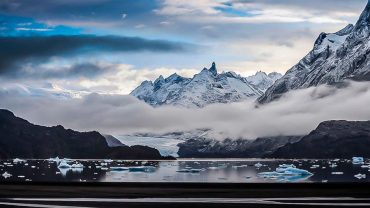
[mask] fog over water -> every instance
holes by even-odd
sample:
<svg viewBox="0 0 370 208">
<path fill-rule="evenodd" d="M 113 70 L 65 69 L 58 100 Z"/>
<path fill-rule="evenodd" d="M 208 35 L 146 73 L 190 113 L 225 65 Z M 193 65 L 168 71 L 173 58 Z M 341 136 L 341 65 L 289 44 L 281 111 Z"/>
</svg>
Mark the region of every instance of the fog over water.
<svg viewBox="0 0 370 208">
<path fill-rule="evenodd" d="M 92 130 L 117 135 L 140 133 L 163 133 L 177 131 L 189 131 L 202 128 L 211 129 L 210 137 L 219 138 L 246 138 L 251 139 L 264 136 L 291 135 L 305 135 L 315 128 L 320 122 L 328 120 L 370 120 L 370 82 L 348 82 L 348 86 L 340 88 L 323 86 L 299 90 L 288 93 L 278 101 L 262 106 L 256 107 L 256 102 L 246 102 L 227 104 L 215 104 L 199 109 L 190 109 L 171 106 L 153 107 L 129 95 L 107 95 L 91 94 L 81 98 L 59 99 L 51 96 L 35 97 L 23 96 L 19 94 L 11 94 L 0 92 L 0 108 L 10 109 L 18 116 L 37 124 L 49 126 L 60 124 L 67 128 L 84 131 Z"/>
</svg>

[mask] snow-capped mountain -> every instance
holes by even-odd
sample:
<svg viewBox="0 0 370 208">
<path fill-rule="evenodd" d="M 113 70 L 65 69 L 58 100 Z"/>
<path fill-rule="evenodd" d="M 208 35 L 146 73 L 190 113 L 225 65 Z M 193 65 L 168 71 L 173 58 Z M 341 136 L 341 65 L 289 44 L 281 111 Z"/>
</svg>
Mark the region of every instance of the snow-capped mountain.
<svg viewBox="0 0 370 208">
<path fill-rule="evenodd" d="M 282 74 L 275 72 L 274 72 L 267 74 L 265 72 L 259 71 L 254 75 L 250 76 L 246 78 L 248 82 L 252 84 L 258 88 L 260 90 L 264 92 L 271 86 L 275 83 L 275 81 L 281 78 L 282 76 Z"/>
<path fill-rule="evenodd" d="M 326 84 L 334 84 L 348 79 L 360 81 L 370 80 L 370 20 L 370 1 L 367 5 L 356 25 L 348 25 L 343 29 L 335 33 L 321 33 L 314 45 L 314 48 L 296 65 L 292 68 L 280 79 L 275 82 L 258 101 L 261 103 L 266 103 L 281 97 L 281 95 L 291 90 Z"/>
<path fill-rule="evenodd" d="M 198 74 L 197 74 L 192 78 L 185 78 L 175 74 L 172 75 L 167 78 L 161 76 L 153 82 L 151 81 L 145 81 L 138 87 L 130 93 L 132 95 L 146 102 L 151 105 L 156 106 L 168 104 L 185 107 L 203 107 L 209 104 L 218 103 L 224 103 L 237 102 L 249 99 L 255 99 L 261 96 L 268 85 L 272 85 L 274 80 L 278 75 L 273 73 L 265 76 L 255 75 L 255 77 L 245 78 L 233 72 L 218 73 L 215 62 L 209 69 L 205 68 Z M 259 89 L 259 85 L 263 86 L 263 88 Z"/>
</svg>

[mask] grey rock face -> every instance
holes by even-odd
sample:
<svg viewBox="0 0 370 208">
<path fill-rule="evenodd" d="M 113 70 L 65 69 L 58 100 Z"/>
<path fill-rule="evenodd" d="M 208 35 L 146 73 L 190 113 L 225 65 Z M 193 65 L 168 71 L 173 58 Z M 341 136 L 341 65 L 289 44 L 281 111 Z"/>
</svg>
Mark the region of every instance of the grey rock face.
<svg viewBox="0 0 370 208">
<path fill-rule="evenodd" d="M 279 158 L 349 158 L 356 156 L 370 157 L 370 121 L 327 121 L 320 124 L 316 129 L 296 143 L 288 144 L 280 148 L 270 155 L 270 157 Z"/>
</svg>

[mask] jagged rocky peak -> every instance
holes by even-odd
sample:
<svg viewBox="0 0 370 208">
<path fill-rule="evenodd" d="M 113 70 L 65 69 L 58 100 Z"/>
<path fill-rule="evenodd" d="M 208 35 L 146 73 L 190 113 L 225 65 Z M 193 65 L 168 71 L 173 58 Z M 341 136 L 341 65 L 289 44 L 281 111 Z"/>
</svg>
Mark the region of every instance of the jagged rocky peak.
<svg viewBox="0 0 370 208">
<path fill-rule="evenodd" d="M 133 91 L 130 94 L 140 99 L 153 106 L 168 105 L 173 105 L 185 107 L 203 107 L 209 104 L 218 103 L 223 103 L 238 102 L 249 99 L 255 99 L 262 95 L 263 91 L 256 86 L 252 84 L 245 78 L 240 76 L 233 72 L 219 73 L 217 71 L 216 63 L 213 62 L 209 69 L 205 68 L 199 73 L 195 74 L 193 78 L 185 78 L 175 74 L 173 74 L 167 78 L 160 77 L 154 81 L 154 85 L 149 82 L 143 83 Z M 269 86 L 273 83 L 266 83 Z"/>
<path fill-rule="evenodd" d="M 212 64 L 210 68 L 209 69 L 205 67 L 204 67 L 200 74 L 209 73 L 213 75 L 214 76 L 216 76 L 218 74 L 216 66 L 216 63 L 214 62 L 212 62 Z"/>
</svg>

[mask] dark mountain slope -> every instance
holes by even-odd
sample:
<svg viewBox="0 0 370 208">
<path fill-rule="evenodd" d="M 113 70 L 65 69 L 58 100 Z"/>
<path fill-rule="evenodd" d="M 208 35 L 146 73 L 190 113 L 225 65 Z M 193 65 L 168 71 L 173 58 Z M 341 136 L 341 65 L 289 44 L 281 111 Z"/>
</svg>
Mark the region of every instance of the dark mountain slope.
<svg viewBox="0 0 370 208">
<path fill-rule="evenodd" d="M 79 132 L 63 128 L 62 126 L 46 127 L 32 124 L 25 120 L 17 117 L 11 112 L 7 110 L 0 110 L 0 159 L 11 158 L 34 158 L 41 159 L 59 156 L 59 157 L 78 158 L 87 158 L 91 159 L 100 158 L 125 159 L 162 159 L 159 151 L 153 148 L 142 146 L 134 146 L 130 147 L 126 146 L 109 147 L 105 138 L 99 132 Z"/>
</svg>

